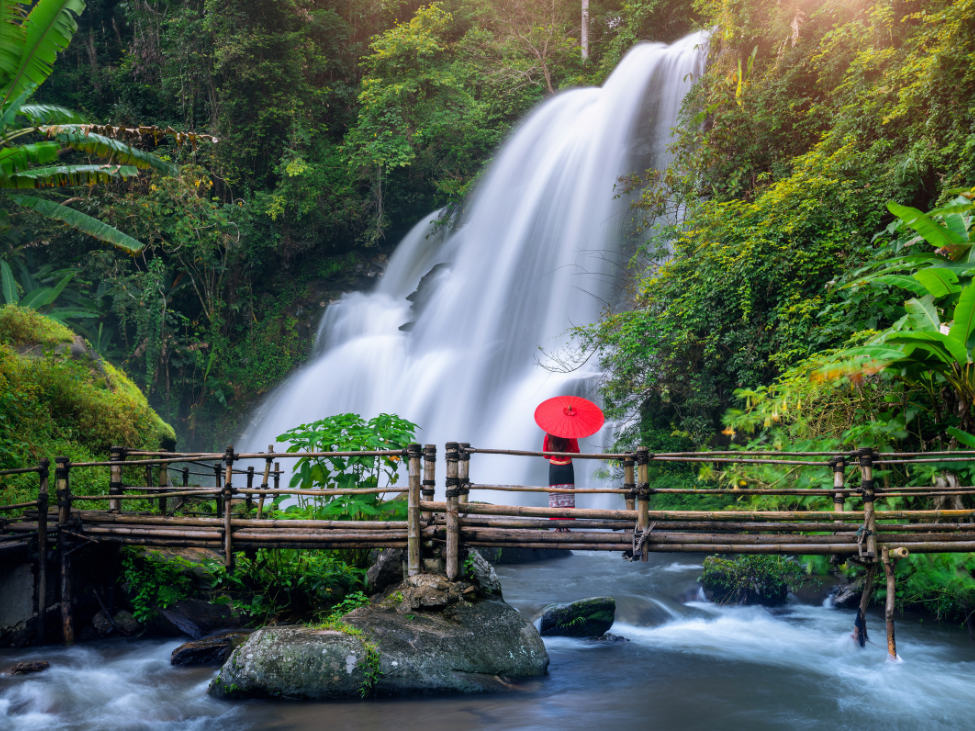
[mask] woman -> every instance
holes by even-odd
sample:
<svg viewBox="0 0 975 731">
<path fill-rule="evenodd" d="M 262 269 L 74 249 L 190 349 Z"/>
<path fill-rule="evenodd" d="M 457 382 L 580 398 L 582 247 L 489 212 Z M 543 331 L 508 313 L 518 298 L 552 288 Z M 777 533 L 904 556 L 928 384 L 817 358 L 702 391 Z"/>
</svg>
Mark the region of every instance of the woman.
<svg viewBox="0 0 975 731">
<path fill-rule="evenodd" d="M 571 457 L 553 457 L 546 458 L 550 461 L 549 472 L 549 487 L 567 489 L 574 488 L 574 471 Z M 543 444 L 543 451 L 548 452 L 573 453 L 580 453 L 578 442 L 575 438 L 569 439 L 546 434 Z M 575 508 L 574 493 L 549 493 L 549 508 Z M 557 532 L 568 532 L 567 528 L 557 528 Z M 552 520 L 573 520 L 570 518 L 552 518 Z"/>
</svg>

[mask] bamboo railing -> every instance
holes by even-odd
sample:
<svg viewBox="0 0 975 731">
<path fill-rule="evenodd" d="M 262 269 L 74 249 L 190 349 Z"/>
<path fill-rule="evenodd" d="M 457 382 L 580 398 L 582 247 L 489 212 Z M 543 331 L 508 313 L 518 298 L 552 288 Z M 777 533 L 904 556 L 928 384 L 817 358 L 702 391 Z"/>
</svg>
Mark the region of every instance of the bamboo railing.
<svg viewBox="0 0 975 731">
<path fill-rule="evenodd" d="M 868 594 L 878 567 L 883 566 L 888 585 L 895 581 L 892 565 L 910 553 L 975 552 L 975 510 L 874 510 L 877 497 L 951 497 L 975 494 L 975 486 L 877 487 L 872 472 L 879 465 L 975 462 L 975 451 L 881 454 L 868 449 L 851 452 L 749 452 L 733 451 L 652 453 L 643 447 L 627 453 L 568 454 L 536 451 L 475 448 L 466 443 L 450 442 L 445 445 L 444 500 L 436 500 L 436 446 L 413 444 L 403 449 L 362 452 L 275 453 L 236 453 L 231 445 L 223 453 L 146 451 L 112 447 L 108 462 L 71 463 L 66 457 L 55 458 L 56 515 L 48 514 L 48 463 L 0 472 L 0 476 L 36 473 L 39 479 L 38 500 L 0 506 L 0 514 L 18 511 L 23 515 L 0 521 L 0 561 L 15 548 L 37 547 L 39 607 L 46 607 L 46 551 L 53 540 L 59 558 L 62 632 L 67 643 L 73 639 L 71 553 L 84 545 L 194 547 L 218 550 L 232 571 L 236 552 L 268 548 L 319 549 L 406 549 L 406 571 L 443 570 L 452 581 L 460 578 L 464 547 L 556 548 L 621 552 L 631 560 L 646 561 L 651 552 L 839 555 L 868 567 Z M 649 465 L 660 462 L 777 465 L 832 471 L 832 488 L 777 487 L 764 489 L 650 488 Z M 623 467 L 623 484 L 617 487 L 579 488 L 471 483 L 471 456 L 484 455 L 493 459 L 565 457 L 611 461 Z M 280 486 L 281 461 L 306 457 L 351 457 L 357 456 L 393 457 L 407 462 L 406 487 L 305 490 Z M 265 499 L 278 496 L 331 497 L 351 494 L 406 495 L 406 521 L 286 520 Z M 833 510 L 650 510 L 650 497 L 655 494 L 832 497 Z M 471 491 L 502 493 L 558 493 L 621 496 L 619 508 L 549 508 L 469 502 Z M 71 473 L 108 468 L 108 494 L 73 494 Z M 554 518 L 572 519 L 571 532 L 551 532 Z M 195 500 L 214 504 L 210 514 L 191 511 Z M 129 484 L 122 477 L 145 474 L 145 485 Z M 890 647 L 894 653 L 892 608 L 888 620 Z M 857 485 L 848 484 L 848 469 L 860 474 Z M 846 510 L 848 502 L 860 500 L 860 510 Z M 47 529 L 52 518 L 58 525 L 53 536 Z M 45 611 L 38 611 L 41 638 Z"/>
</svg>

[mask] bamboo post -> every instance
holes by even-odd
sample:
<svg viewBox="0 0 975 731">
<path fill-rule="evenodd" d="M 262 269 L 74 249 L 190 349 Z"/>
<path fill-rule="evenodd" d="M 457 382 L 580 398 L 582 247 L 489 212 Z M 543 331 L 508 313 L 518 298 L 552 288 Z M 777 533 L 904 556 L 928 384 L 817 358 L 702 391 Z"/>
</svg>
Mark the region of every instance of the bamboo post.
<svg viewBox="0 0 975 731">
<path fill-rule="evenodd" d="M 160 488 L 160 494 L 162 495 L 159 499 L 158 503 L 160 512 L 163 516 L 167 514 L 168 504 L 168 500 L 165 494 L 166 490 L 164 489 L 170 486 L 169 478 L 168 463 L 164 462 L 160 464 L 159 471 L 159 479 L 158 483 Z M 170 451 L 168 450 L 160 450 L 163 451 Z"/>
<path fill-rule="evenodd" d="M 459 443 L 460 458 L 459 467 L 459 486 L 460 490 L 459 499 L 459 503 L 468 504 L 469 496 L 469 475 L 470 455 L 467 450 L 470 446 L 470 443 Z"/>
<path fill-rule="evenodd" d="M 215 488 L 219 489 L 223 489 L 224 485 L 222 481 L 221 466 L 219 462 L 213 464 L 215 483 Z M 223 518 L 223 502 L 218 495 L 216 499 L 216 518 Z"/>
<path fill-rule="evenodd" d="M 154 485 L 152 470 L 152 465 L 148 463 L 145 467 L 145 473 L 146 487 L 153 487 Z M 150 495 L 153 493 L 152 489 L 145 494 Z M 152 501 L 150 498 L 149 503 L 151 506 Z"/>
<path fill-rule="evenodd" d="M 858 616 L 859 622 L 862 628 L 862 638 L 858 635 L 858 631 L 855 626 L 854 634 L 854 638 L 858 640 L 861 646 L 869 639 L 868 636 L 866 620 L 866 613 L 873 591 L 875 578 L 877 567 L 877 563 L 872 563 L 867 566 L 867 571 L 860 603 L 858 610 Z"/>
<path fill-rule="evenodd" d="M 447 578 L 451 581 L 457 581 L 460 575 L 459 564 L 459 555 L 460 525 L 458 508 L 459 498 L 459 479 L 458 475 L 459 465 L 459 445 L 455 442 L 449 442 L 445 445 L 446 473 L 445 477 L 447 506 L 446 521 L 446 543 L 445 547 L 446 569 Z"/>
<path fill-rule="evenodd" d="M 435 477 L 436 465 L 436 445 L 432 444 L 426 444 L 423 449 L 424 471 L 421 489 L 422 500 L 428 502 L 433 502 L 435 495 L 435 489 L 436 481 Z M 433 516 L 432 512 L 428 511 L 424 511 L 421 513 L 424 524 L 429 524 Z"/>
<path fill-rule="evenodd" d="M 231 572 L 234 568 L 234 559 L 232 541 L 231 519 L 232 511 L 232 496 L 233 492 L 232 481 L 233 466 L 235 459 L 232 445 L 228 445 L 224 456 L 225 468 L 225 481 L 221 497 L 223 506 L 225 566 Z"/>
<path fill-rule="evenodd" d="M 845 461 L 843 456 L 838 456 L 831 460 L 833 471 L 834 488 L 838 490 L 833 496 L 834 512 L 844 512 L 845 506 L 845 497 L 843 492 L 838 492 L 844 489 L 845 477 Z"/>
<path fill-rule="evenodd" d="M 280 462 L 275 462 L 274 467 L 273 486 L 274 490 L 280 490 L 280 482 L 281 466 Z"/>
<path fill-rule="evenodd" d="M 265 460 L 265 467 L 263 476 L 263 480 L 261 485 L 261 489 L 268 489 L 268 480 L 272 461 L 270 457 L 266 457 Z M 258 521 L 262 518 L 264 503 L 266 495 L 262 492 L 259 496 L 257 516 Z M 273 445 L 268 445 L 268 454 L 273 453 Z"/>
<path fill-rule="evenodd" d="M 647 448 L 641 446 L 636 449 L 635 460 L 637 467 L 637 508 L 638 512 L 637 525 L 637 530 L 641 533 L 646 530 L 649 525 L 649 452 Z M 648 548 L 644 542 L 641 561 L 648 562 Z"/>
<path fill-rule="evenodd" d="M 246 486 L 248 489 L 252 489 L 253 485 L 255 469 L 253 465 L 249 465 L 247 470 L 246 481 Z M 253 503 L 252 493 L 247 493 L 245 497 L 246 513 L 249 518 Z"/>
<path fill-rule="evenodd" d="M 38 555 L 37 588 L 36 592 L 38 608 L 37 631 L 37 645 L 44 644 L 46 634 L 45 621 L 47 605 L 47 529 L 49 494 L 49 460 L 45 458 L 39 462 L 38 473 L 39 477 L 39 491 L 37 503 L 38 515 Z"/>
<path fill-rule="evenodd" d="M 410 577 L 421 573 L 421 522 L 420 510 L 421 488 L 421 446 L 417 444 L 411 444 L 407 446 L 408 464 L 408 482 L 409 486 L 408 499 L 408 573 Z"/>
<path fill-rule="evenodd" d="M 861 550 L 860 557 L 875 562 L 878 560 L 876 530 L 876 519 L 874 507 L 875 494 L 872 470 L 873 462 L 873 448 L 864 448 L 859 451 L 859 463 L 861 474 L 861 486 L 863 497 L 865 539 L 861 546 L 866 544 L 866 550 Z"/>
<path fill-rule="evenodd" d="M 55 458 L 55 479 L 58 510 L 58 547 L 60 559 L 61 583 L 61 611 L 63 638 L 66 645 L 74 644 L 74 635 L 72 609 L 72 590 L 70 568 L 70 560 L 67 549 L 65 531 L 70 518 L 69 474 L 70 468 L 70 461 L 68 457 L 60 456 Z"/>
<path fill-rule="evenodd" d="M 897 660 L 894 618 L 894 613 L 896 605 L 896 582 L 895 573 L 896 561 L 901 558 L 905 558 L 910 554 L 906 548 L 889 549 L 885 546 L 882 550 L 882 561 L 886 577 L 886 590 L 885 613 L 888 651 L 889 659 Z"/>
<path fill-rule="evenodd" d="M 110 449 L 110 461 L 118 464 L 113 464 L 110 469 L 109 495 L 121 495 L 123 486 L 122 477 L 122 464 L 126 457 L 126 448 L 121 446 L 112 446 Z M 110 513 L 120 513 L 123 501 L 119 500 L 113 500 L 109 502 Z"/>
<path fill-rule="evenodd" d="M 634 459 L 628 458 L 623 461 L 624 475 L 624 481 L 623 488 L 630 491 L 625 498 L 626 510 L 635 510 L 635 502 L 636 490 L 634 470 Z"/>
</svg>

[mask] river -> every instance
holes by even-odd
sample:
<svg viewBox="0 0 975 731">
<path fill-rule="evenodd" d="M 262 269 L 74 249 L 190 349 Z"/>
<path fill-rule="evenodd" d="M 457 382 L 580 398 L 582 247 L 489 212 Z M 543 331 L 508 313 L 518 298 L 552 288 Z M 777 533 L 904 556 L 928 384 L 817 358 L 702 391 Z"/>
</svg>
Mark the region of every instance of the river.
<svg viewBox="0 0 975 731">
<path fill-rule="evenodd" d="M 507 601 L 530 615 L 547 603 L 609 594 L 618 600 L 617 622 L 612 631 L 630 642 L 598 643 L 559 638 L 545 640 L 552 661 L 546 677 L 517 683 L 511 692 L 478 696 L 448 696 L 321 703 L 264 701 L 228 703 L 204 695 L 214 668 L 173 668 L 168 657 L 180 640 L 102 641 L 72 647 L 0 651 L 0 669 L 32 658 L 50 661 L 51 669 L 35 676 L 0 678 L 0 729 L 14 731 L 308 731 L 315 729 L 362 731 L 449 731 L 487 729 L 557 729 L 646 728 L 681 731 L 736 729 L 935 731 L 968 727 L 975 704 L 975 647 L 965 631 L 901 618 L 897 627 L 901 662 L 887 662 L 881 614 L 872 612 L 869 619 L 875 643 L 860 651 L 849 638 L 853 612 L 796 602 L 781 611 L 713 605 L 700 600 L 697 586 L 701 556 L 652 554 L 648 563 L 626 563 L 615 554 L 577 553 L 568 559 L 498 568 Z"/>
</svg>

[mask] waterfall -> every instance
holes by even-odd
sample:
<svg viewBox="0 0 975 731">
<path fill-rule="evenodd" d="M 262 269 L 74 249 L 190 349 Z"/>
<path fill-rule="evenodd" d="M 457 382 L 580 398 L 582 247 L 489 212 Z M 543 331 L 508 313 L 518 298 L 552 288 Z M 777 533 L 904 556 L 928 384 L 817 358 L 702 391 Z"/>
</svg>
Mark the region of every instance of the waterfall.
<svg viewBox="0 0 975 731">
<path fill-rule="evenodd" d="M 255 415 L 242 441 L 248 450 L 262 450 L 289 428 L 339 413 L 354 412 L 366 418 L 390 412 L 419 424 L 418 442 L 442 445 L 447 441 L 466 441 L 477 447 L 541 449 L 543 433 L 533 422 L 533 410 L 543 399 L 562 394 L 590 395 L 598 378 L 598 365 L 591 363 L 571 373 L 552 373 L 538 365 L 539 348 L 554 353 L 569 343 L 569 327 L 592 323 L 620 293 L 625 261 L 626 201 L 615 198 L 614 185 L 620 175 L 667 165 L 666 146 L 683 97 L 703 68 L 707 34 L 697 32 L 672 45 L 643 43 L 630 51 L 602 87 L 567 90 L 541 104 L 510 136 L 452 227 L 433 227 L 438 212 L 421 220 L 396 248 L 385 274 L 372 293 L 350 293 L 327 308 L 320 327 L 315 357 L 274 392 Z M 547 485 L 547 465 L 542 459 L 474 457 L 471 463 L 472 483 Z M 426 273 L 421 308 L 407 300 Z M 584 452 L 602 448 L 602 437 L 597 435 L 580 443 Z M 578 464 L 577 484 L 588 484 L 591 466 Z M 492 493 L 479 493 L 471 498 L 492 501 Z M 539 493 L 528 500 L 541 505 L 546 498 Z"/>
</svg>

